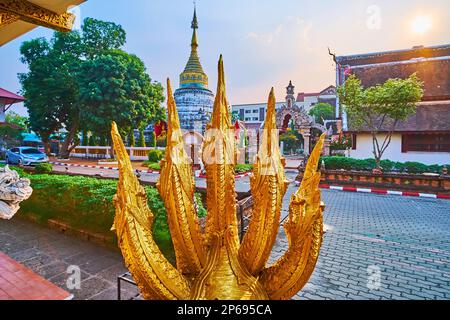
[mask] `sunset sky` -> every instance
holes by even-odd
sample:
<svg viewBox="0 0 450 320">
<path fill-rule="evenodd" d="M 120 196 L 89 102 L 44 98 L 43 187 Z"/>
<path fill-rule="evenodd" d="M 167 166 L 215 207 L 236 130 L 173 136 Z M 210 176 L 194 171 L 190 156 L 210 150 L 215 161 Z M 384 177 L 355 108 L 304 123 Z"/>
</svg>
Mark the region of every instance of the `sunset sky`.
<svg viewBox="0 0 450 320">
<path fill-rule="evenodd" d="M 217 75 L 216 66 L 220 53 L 224 55 L 228 97 L 231 104 L 265 102 L 271 86 L 275 87 L 278 101 L 284 100 L 286 84 L 292 80 L 297 92 L 316 92 L 335 83 L 334 63 L 328 53 L 327 46 L 338 55 L 362 53 L 410 48 L 417 45 L 437 45 L 450 43 L 450 0 L 427 1 L 423 0 L 368 1 L 354 0 L 339 1 L 323 0 L 314 1 L 284 0 L 271 1 L 265 0 L 197 0 L 197 9 L 199 24 L 199 52 L 202 64 L 210 80 L 209 88 L 215 91 Z M 138 56 L 144 61 L 152 79 L 164 83 L 165 77 L 170 77 L 176 88 L 189 55 L 191 34 L 190 24 L 194 5 L 191 0 L 108 0 L 89 0 L 76 11 L 81 18 L 91 17 L 121 24 L 128 34 L 125 50 Z M 23 41 L 38 37 L 50 37 L 53 31 L 40 27 L 0 48 L 0 87 L 15 92 L 20 92 L 20 85 L 17 78 L 17 73 L 26 71 L 26 67 L 20 63 L 19 47 Z M 24 113 L 24 109 L 20 107 L 14 109 Z"/>
</svg>

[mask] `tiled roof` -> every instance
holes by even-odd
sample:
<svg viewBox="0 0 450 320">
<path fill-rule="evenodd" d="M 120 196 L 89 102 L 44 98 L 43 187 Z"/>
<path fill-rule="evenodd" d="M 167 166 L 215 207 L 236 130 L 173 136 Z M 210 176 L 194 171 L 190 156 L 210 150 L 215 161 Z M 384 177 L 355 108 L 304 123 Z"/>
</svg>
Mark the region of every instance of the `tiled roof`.
<svg viewBox="0 0 450 320">
<path fill-rule="evenodd" d="M 450 44 L 446 44 L 444 45 L 427 47 L 419 46 L 409 49 L 390 51 L 369 53 L 365 54 L 348 55 L 344 56 L 339 56 L 335 59 L 342 65 L 348 65 L 352 66 L 357 65 L 369 64 L 408 60 L 416 58 L 426 58 L 446 56 L 450 56 Z"/>
<path fill-rule="evenodd" d="M 434 59 L 416 60 L 404 62 L 397 62 L 378 64 L 359 66 L 352 67 L 351 72 L 359 78 L 364 86 L 371 86 L 385 82 L 388 78 L 400 78 L 405 79 L 415 72 L 424 83 L 424 101 L 431 100 L 437 100 L 450 99 L 450 55 L 448 58 L 444 57 L 440 59 L 436 58 Z"/>
<path fill-rule="evenodd" d="M 449 101 L 435 102 L 424 102 L 420 103 L 415 114 L 409 117 L 407 120 L 399 122 L 395 130 L 397 132 L 441 132 L 445 131 L 450 132 L 450 99 Z M 348 131 L 359 132 L 371 132 L 366 128 L 363 129 L 352 127 L 350 121 L 350 127 Z M 380 131 L 387 131 L 390 129 L 386 126 Z"/>
</svg>

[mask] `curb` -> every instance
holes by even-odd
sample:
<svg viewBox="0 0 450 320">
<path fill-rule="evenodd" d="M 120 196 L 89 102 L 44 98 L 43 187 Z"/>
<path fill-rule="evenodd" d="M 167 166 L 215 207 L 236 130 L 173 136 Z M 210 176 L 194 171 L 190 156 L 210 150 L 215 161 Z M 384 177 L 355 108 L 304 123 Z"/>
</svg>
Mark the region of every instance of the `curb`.
<svg viewBox="0 0 450 320">
<path fill-rule="evenodd" d="M 48 162 L 53 165 L 72 167 L 85 168 L 99 169 L 108 170 L 118 171 L 119 169 L 114 167 L 98 166 L 90 165 L 72 164 L 60 162 Z M 153 170 L 149 169 L 150 170 L 135 170 L 135 172 L 139 173 L 160 174 L 160 172 L 158 171 Z M 247 173 L 236 175 L 235 178 L 238 179 L 244 177 L 249 176 L 253 173 L 249 172 L 248 172 Z M 202 179 L 206 179 L 206 175 L 199 174 L 201 175 L 197 176 Z"/>
<path fill-rule="evenodd" d="M 367 193 L 371 193 L 383 195 L 394 195 L 414 197 L 418 197 L 436 199 L 450 199 L 450 195 L 444 194 L 432 194 L 415 192 L 407 191 L 389 190 L 385 189 L 367 188 L 361 188 L 342 186 L 333 186 L 325 184 L 321 184 L 318 188 L 325 189 L 335 190 L 349 192 Z M 296 185 L 300 185 L 300 181 L 295 181 Z"/>
<path fill-rule="evenodd" d="M 237 179 L 245 177 L 252 175 L 252 172 L 248 172 L 246 173 L 235 175 L 235 179 Z M 205 174 L 201 174 L 197 177 L 204 179 L 206 179 L 206 175 Z"/>
</svg>

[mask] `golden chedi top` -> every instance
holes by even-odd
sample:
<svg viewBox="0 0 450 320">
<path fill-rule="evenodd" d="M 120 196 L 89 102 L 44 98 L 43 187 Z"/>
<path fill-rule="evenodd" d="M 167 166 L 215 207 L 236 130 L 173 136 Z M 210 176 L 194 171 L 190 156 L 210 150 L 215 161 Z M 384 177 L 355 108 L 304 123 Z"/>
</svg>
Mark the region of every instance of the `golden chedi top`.
<svg viewBox="0 0 450 320">
<path fill-rule="evenodd" d="M 196 10 L 194 7 L 194 13 L 193 20 L 191 26 L 193 33 L 191 43 L 191 53 L 188 61 L 186 66 L 184 70 L 180 76 L 180 87 L 183 88 L 191 87 L 208 88 L 208 78 L 203 70 L 198 54 L 198 43 L 197 34 L 198 24 Z"/>
</svg>

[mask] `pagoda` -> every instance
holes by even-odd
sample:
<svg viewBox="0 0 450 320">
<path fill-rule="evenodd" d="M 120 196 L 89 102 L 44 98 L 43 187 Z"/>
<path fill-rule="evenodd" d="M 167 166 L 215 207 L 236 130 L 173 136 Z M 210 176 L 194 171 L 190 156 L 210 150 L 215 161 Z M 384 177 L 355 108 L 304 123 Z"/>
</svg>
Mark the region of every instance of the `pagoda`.
<svg viewBox="0 0 450 320">
<path fill-rule="evenodd" d="M 193 33 L 191 43 L 191 51 L 189 59 L 184 70 L 180 75 L 180 87 L 175 91 L 174 95 L 180 120 L 181 129 L 191 131 L 196 131 L 203 134 L 206 128 L 206 124 L 210 122 L 214 99 L 214 95 L 208 88 L 208 77 L 202 67 L 198 54 L 198 42 L 197 35 L 198 23 L 195 7 L 194 14 L 191 26 Z"/>
</svg>

